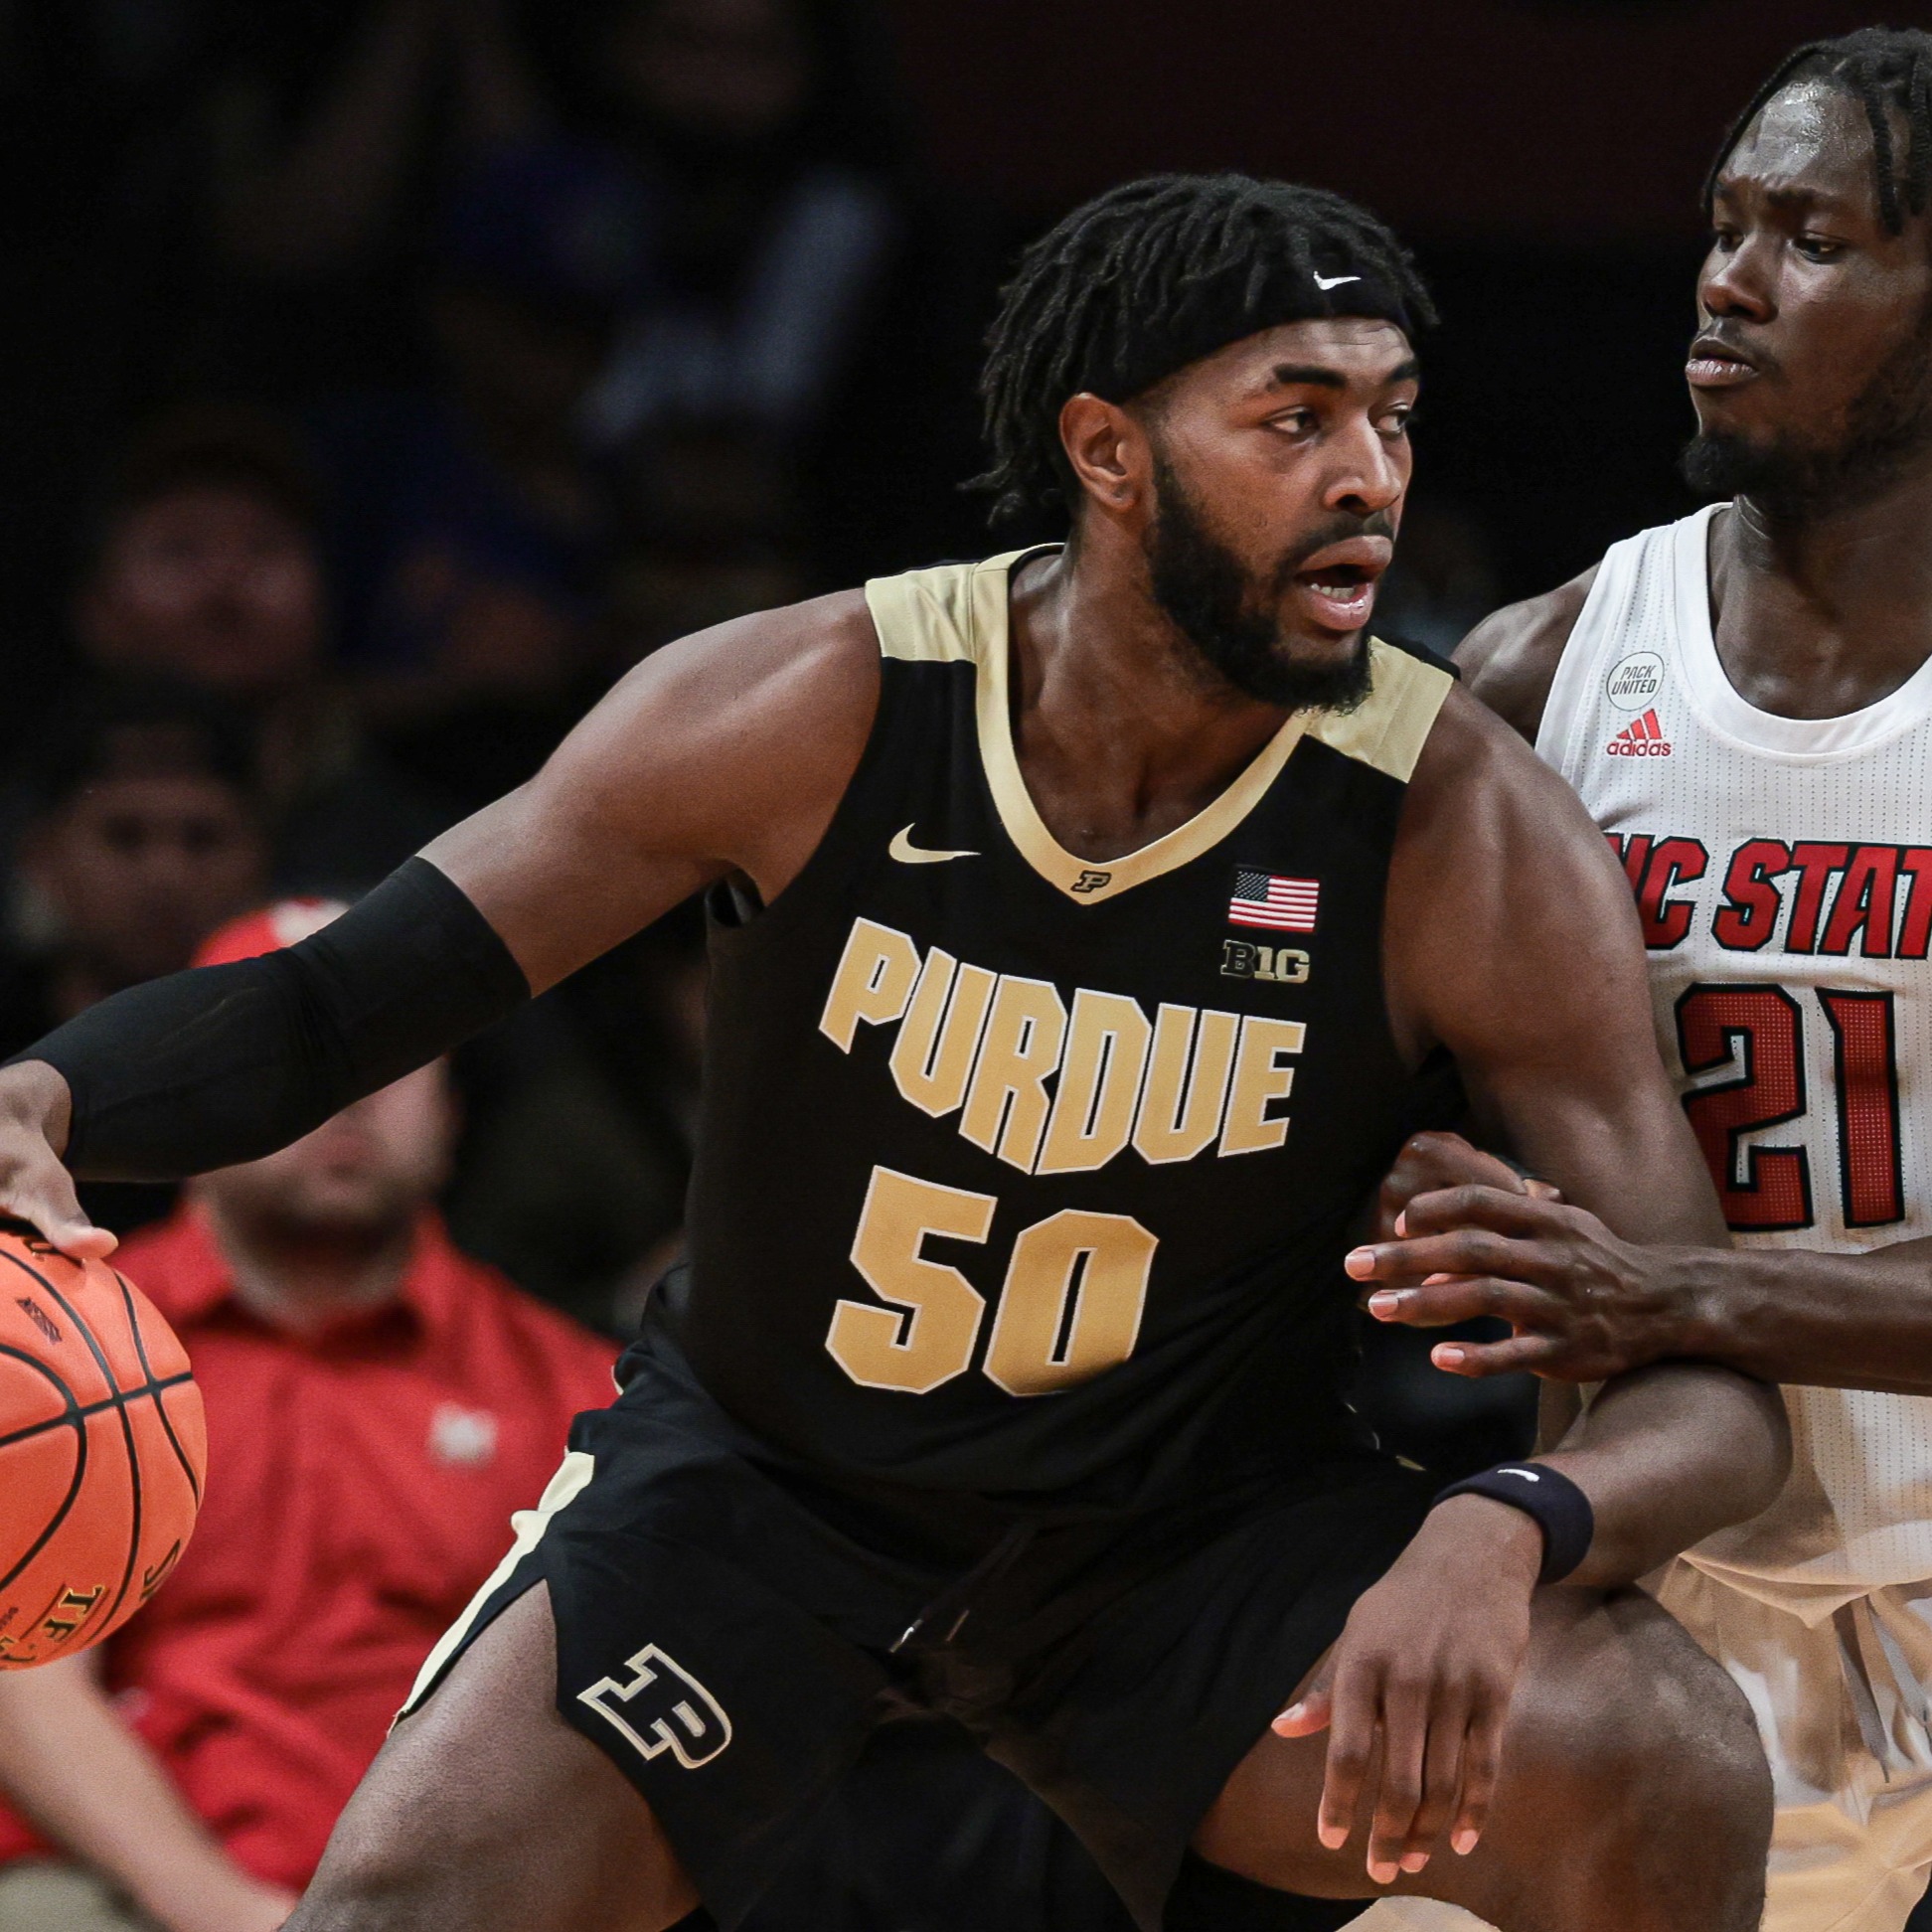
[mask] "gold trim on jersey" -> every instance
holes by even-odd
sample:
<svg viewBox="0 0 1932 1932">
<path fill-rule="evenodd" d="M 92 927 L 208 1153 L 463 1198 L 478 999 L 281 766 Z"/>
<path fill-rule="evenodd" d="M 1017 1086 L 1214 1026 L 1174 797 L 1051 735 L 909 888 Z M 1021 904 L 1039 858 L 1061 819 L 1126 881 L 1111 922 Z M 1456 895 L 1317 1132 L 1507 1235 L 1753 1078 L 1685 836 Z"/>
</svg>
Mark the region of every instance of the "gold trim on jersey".
<svg viewBox="0 0 1932 1932">
<path fill-rule="evenodd" d="M 1078 903 L 1096 903 L 1190 863 L 1225 840 L 1259 803 L 1305 735 L 1406 784 L 1453 680 L 1444 671 L 1371 638 L 1371 693 L 1354 713 L 1293 714 L 1232 784 L 1192 819 L 1135 852 L 1103 861 L 1084 860 L 1061 847 L 1042 820 L 1021 772 L 1012 730 L 1009 576 L 1014 564 L 1037 553 L 1017 550 L 979 563 L 947 564 L 867 582 L 866 592 L 884 656 L 902 662 L 970 662 L 976 666 L 976 716 L 983 770 L 1004 828 L 1029 866 Z"/>
</svg>

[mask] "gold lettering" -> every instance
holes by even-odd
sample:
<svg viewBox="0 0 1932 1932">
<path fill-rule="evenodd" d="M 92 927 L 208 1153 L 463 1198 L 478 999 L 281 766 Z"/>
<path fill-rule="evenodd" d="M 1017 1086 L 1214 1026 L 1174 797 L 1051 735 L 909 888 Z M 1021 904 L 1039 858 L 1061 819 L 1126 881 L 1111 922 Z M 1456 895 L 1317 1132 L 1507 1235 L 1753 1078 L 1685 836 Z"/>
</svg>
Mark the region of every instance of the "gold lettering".
<svg viewBox="0 0 1932 1932">
<path fill-rule="evenodd" d="M 832 983 L 819 1029 L 845 1052 L 851 1051 L 859 1023 L 882 1024 L 898 1020 L 904 1013 L 918 975 L 920 953 L 911 938 L 898 931 L 859 917 L 854 923 Z"/>
<path fill-rule="evenodd" d="M 1016 1395 L 1042 1395 L 1084 1380 L 1130 1358 L 1137 1340 L 1158 1237 L 1130 1216 L 1068 1209 L 1025 1228 L 1016 1240 L 986 1357 L 985 1372 L 997 1385 Z"/>
<path fill-rule="evenodd" d="M 1076 994 L 1053 1105 L 1036 1169 L 1038 1174 L 1087 1172 L 1101 1168 L 1127 1146 L 1148 1055 L 1151 1028 L 1139 1004 L 1130 997 L 1078 989 Z"/>
<path fill-rule="evenodd" d="M 1046 982 L 1002 974 L 962 1115 L 960 1131 L 969 1140 L 1025 1172 L 1031 1172 L 1045 1130 L 1049 1105 L 1044 1084 L 1057 1066 L 1066 1031 L 1066 1012 L 1053 987 Z"/>
<path fill-rule="evenodd" d="M 926 1182 L 875 1166 L 851 1254 L 854 1266 L 886 1306 L 843 1299 L 837 1303 L 824 1346 L 855 1382 L 871 1387 L 924 1393 L 966 1370 L 986 1304 L 957 1268 L 925 1258 L 921 1247 L 928 1234 L 984 1243 L 997 1206 L 995 1198 Z"/>
<path fill-rule="evenodd" d="M 986 968 L 960 964 L 937 945 L 928 954 L 890 1055 L 890 1067 L 901 1096 L 930 1115 L 939 1117 L 960 1107 L 997 976 Z"/>
<path fill-rule="evenodd" d="M 1150 1165 L 1192 1160 L 1209 1146 L 1219 1131 L 1240 1022 L 1235 1014 L 1163 1004 L 1158 1012 L 1148 1075 L 1133 1133 L 1134 1146 Z"/>
<path fill-rule="evenodd" d="M 1282 1055 L 1301 1052 L 1307 1028 L 1301 1023 L 1249 1015 L 1243 1019 L 1219 1152 L 1223 1156 L 1282 1147 L 1288 1130 L 1288 1116 L 1269 1117 L 1268 1104 L 1289 1096 L 1295 1069 L 1277 1063 Z"/>
</svg>

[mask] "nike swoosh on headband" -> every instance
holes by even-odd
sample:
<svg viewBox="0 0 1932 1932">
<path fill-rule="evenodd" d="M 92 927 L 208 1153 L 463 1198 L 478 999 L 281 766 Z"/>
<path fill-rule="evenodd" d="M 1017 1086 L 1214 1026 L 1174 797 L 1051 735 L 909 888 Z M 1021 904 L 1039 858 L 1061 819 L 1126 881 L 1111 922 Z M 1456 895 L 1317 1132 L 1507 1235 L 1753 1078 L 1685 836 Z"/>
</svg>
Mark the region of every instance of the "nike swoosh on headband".
<svg viewBox="0 0 1932 1932">
<path fill-rule="evenodd" d="M 1314 281 L 1319 289 L 1326 291 L 1346 283 L 1362 281 L 1363 277 L 1359 274 L 1352 274 L 1333 277 L 1325 277 L 1318 272 L 1312 272 Z"/>
<path fill-rule="evenodd" d="M 888 847 L 888 855 L 895 861 L 906 864 L 930 864 L 980 856 L 976 851 L 925 849 L 913 845 L 909 836 L 914 828 L 909 824 L 892 838 Z"/>
</svg>

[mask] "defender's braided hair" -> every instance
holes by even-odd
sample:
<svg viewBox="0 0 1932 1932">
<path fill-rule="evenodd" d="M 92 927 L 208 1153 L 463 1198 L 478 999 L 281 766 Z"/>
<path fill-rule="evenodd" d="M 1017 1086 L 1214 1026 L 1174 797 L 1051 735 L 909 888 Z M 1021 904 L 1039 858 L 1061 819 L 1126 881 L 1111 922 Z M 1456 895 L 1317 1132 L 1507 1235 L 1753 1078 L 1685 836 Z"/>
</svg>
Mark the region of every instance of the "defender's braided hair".
<svg viewBox="0 0 1932 1932">
<path fill-rule="evenodd" d="M 1730 127 L 1703 184 L 1703 205 L 1708 214 L 1719 172 L 1752 120 L 1773 97 L 1796 82 L 1817 77 L 1852 94 L 1862 106 L 1871 133 L 1879 215 L 1889 234 L 1902 233 L 1906 210 L 1917 216 L 1925 211 L 1932 188 L 1932 35 L 1920 30 L 1878 27 L 1801 45 L 1774 70 Z M 1906 122 L 1909 146 L 1900 170 L 1891 115 L 1895 110 Z"/>
<path fill-rule="evenodd" d="M 1062 402 L 1082 390 L 1123 402 L 1188 364 L 1245 336 L 1288 321 L 1334 315 L 1382 316 L 1411 333 L 1437 319 L 1428 292 L 1397 238 L 1365 210 L 1327 191 L 1229 174 L 1152 177 L 1119 186 L 1075 211 L 1025 252 L 991 331 L 980 387 L 991 465 L 972 485 L 994 493 L 994 521 L 1076 500 L 1056 423 Z"/>
</svg>

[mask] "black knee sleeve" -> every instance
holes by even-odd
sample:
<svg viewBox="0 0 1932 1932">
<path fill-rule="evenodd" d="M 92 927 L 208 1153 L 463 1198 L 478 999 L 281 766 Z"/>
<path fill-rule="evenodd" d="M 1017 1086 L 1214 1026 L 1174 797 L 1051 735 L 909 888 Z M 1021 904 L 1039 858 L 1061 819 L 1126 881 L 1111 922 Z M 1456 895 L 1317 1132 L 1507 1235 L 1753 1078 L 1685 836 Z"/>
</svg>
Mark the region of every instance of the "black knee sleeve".
<svg viewBox="0 0 1932 1932">
<path fill-rule="evenodd" d="M 1331 1900 L 1280 1891 L 1239 1876 L 1188 1852 L 1163 1916 L 1165 1932 L 1336 1932 L 1368 1910 L 1372 1900 Z"/>
</svg>

